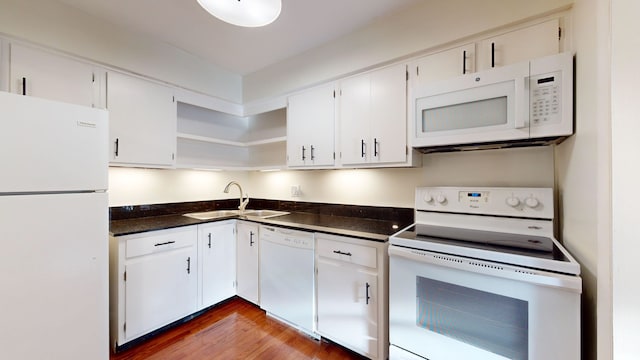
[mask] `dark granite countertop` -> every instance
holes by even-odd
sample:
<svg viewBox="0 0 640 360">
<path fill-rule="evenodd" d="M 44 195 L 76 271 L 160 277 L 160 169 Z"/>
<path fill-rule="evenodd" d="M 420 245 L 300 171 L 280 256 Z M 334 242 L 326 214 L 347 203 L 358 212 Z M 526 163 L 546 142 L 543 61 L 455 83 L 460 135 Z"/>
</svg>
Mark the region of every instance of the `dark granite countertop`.
<svg viewBox="0 0 640 360">
<path fill-rule="evenodd" d="M 280 226 L 302 230 L 349 236 L 378 241 L 386 241 L 390 235 L 409 225 L 391 221 L 359 218 L 308 213 L 291 213 L 287 215 L 263 219 L 255 217 L 239 216 L 222 217 L 210 220 L 200 220 L 180 215 L 168 215 L 117 220 L 110 221 L 110 235 L 115 236 L 123 236 L 138 233 L 206 223 L 234 219 L 240 219 L 268 225 Z"/>
<path fill-rule="evenodd" d="M 289 214 L 265 219 L 256 217 L 239 215 L 206 220 L 200 220 L 177 214 L 168 214 L 160 212 L 155 214 L 145 214 L 145 216 L 127 218 L 114 213 L 109 224 L 109 231 L 112 236 L 121 236 L 145 232 L 233 219 L 245 220 L 267 225 L 272 225 L 317 232 L 355 237 L 375 241 L 387 241 L 389 236 L 413 223 L 413 219 L 406 216 L 394 216 L 390 219 L 383 216 L 376 218 L 362 217 L 368 215 L 367 209 L 356 211 L 351 210 L 347 214 L 356 216 L 344 216 L 344 211 L 342 214 L 313 212 L 301 211 L 293 211 L 293 209 L 281 209 L 289 212 Z M 304 210 L 310 209 L 307 206 Z"/>
</svg>

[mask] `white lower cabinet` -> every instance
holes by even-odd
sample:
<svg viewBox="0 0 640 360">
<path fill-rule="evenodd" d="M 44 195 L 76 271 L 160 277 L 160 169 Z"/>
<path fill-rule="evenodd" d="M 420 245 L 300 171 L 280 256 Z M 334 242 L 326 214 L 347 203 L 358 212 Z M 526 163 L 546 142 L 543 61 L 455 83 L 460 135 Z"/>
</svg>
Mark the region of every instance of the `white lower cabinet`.
<svg viewBox="0 0 640 360">
<path fill-rule="evenodd" d="M 258 242 L 259 236 L 258 232 L 259 227 L 256 223 L 241 221 L 237 221 L 237 227 L 236 250 L 237 251 L 236 264 L 236 278 L 237 284 L 236 291 L 238 296 L 259 306 L 259 249 Z"/>
<path fill-rule="evenodd" d="M 195 312 L 197 308 L 197 251 L 196 247 L 197 233 L 195 226 L 190 226 L 111 238 L 110 250 L 111 314 L 111 336 L 115 346 L 119 346 L 152 331 Z"/>
<path fill-rule="evenodd" d="M 236 268 L 236 250 L 235 227 L 235 220 L 230 221 L 216 222 L 198 225 L 198 238 L 199 260 L 200 266 L 199 309 L 203 309 L 210 306 L 232 297 L 235 295 Z"/>
<path fill-rule="evenodd" d="M 352 238 L 316 233 L 317 330 L 320 335 L 372 359 L 386 359 L 388 352 L 388 307 L 386 299 L 387 283 L 386 269 L 388 261 L 386 259 L 386 243 L 363 240 Z"/>
</svg>

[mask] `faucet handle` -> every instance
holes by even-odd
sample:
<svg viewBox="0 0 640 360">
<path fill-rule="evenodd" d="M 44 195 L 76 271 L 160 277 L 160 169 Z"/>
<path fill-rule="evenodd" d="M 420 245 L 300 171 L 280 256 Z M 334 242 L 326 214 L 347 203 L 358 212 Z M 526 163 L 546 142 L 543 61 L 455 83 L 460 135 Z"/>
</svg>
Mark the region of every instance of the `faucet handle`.
<svg viewBox="0 0 640 360">
<path fill-rule="evenodd" d="M 245 199 L 241 201 L 239 208 L 240 211 L 243 212 L 248 204 L 249 202 L 249 197 L 247 192 L 245 195 Z"/>
</svg>

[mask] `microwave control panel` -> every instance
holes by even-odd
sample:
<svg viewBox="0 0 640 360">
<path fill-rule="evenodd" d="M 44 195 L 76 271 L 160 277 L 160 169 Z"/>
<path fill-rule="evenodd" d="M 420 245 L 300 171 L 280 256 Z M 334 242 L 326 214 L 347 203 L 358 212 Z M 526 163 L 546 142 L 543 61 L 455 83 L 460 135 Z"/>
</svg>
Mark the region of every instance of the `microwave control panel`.
<svg viewBox="0 0 640 360">
<path fill-rule="evenodd" d="M 531 126 L 536 126 L 554 123 L 560 123 L 562 111 L 561 106 L 561 71 L 534 76 L 530 78 L 530 116 Z"/>
</svg>

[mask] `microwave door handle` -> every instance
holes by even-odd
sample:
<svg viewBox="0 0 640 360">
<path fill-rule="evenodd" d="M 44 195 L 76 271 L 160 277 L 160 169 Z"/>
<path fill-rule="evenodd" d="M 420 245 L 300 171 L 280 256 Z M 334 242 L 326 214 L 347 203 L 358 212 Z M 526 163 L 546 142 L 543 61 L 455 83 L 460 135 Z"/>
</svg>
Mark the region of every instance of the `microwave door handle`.
<svg viewBox="0 0 640 360">
<path fill-rule="evenodd" d="M 516 129 L 523 129 L 528 127 L 529 121 L 529 102 L 530 104 L 529 95 L 529 76 L 518 76 L 515 80 L 515 92 L 514 96 L 515 104 L 514 114 L 515 112 L 514 127 Z"/>
</svg>

